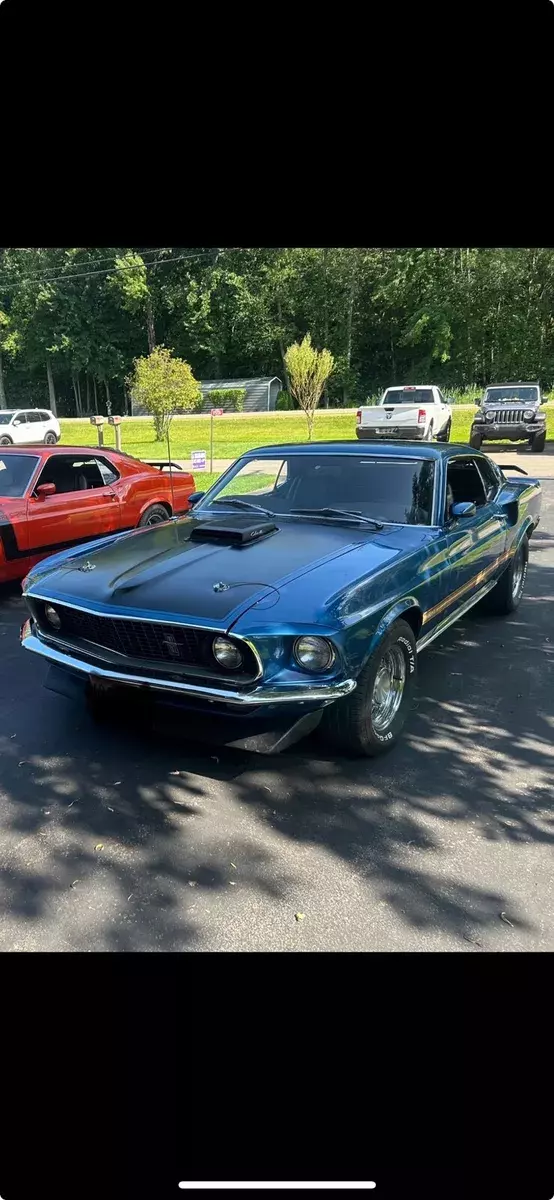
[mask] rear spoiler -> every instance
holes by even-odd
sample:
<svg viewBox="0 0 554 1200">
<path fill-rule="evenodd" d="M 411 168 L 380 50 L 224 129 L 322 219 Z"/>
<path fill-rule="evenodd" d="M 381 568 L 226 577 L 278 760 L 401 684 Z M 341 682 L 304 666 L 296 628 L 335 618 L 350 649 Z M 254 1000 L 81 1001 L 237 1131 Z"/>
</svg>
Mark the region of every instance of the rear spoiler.
<svg viewBox="0 0 554 1200">
<path fill-rule="evenodd" d="M 501 466 L 501 470 L 505 473 L 507 471 L 514 471 L 523 475 L 528 476 L 528 472 L 516 465 L 510 464 L 497 464 Z"/>
<path fill-rule="evenodd" d="M 165 468 L 173 469 L 181 471 L 183 469 L 178 463 L 171 460 L 141 460 L 146 464 L 158 468 L 162 471 Z"/>
</svg>

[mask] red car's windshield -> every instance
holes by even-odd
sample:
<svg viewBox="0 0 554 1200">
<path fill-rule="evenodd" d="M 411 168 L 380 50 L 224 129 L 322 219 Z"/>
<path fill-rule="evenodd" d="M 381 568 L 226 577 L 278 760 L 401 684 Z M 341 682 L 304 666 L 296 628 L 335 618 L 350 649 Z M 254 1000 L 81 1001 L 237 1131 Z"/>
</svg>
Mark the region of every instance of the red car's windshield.
<svg viewBox="0 0 554 1200">
<path fill-rule="evenodd" d="M 27 488 L 38 461 L 36 456 L 10 453 L 2 456 L 0 450 L 0 497 L 9 498 L 19 498 L 23 497 Z"/>
</svg>

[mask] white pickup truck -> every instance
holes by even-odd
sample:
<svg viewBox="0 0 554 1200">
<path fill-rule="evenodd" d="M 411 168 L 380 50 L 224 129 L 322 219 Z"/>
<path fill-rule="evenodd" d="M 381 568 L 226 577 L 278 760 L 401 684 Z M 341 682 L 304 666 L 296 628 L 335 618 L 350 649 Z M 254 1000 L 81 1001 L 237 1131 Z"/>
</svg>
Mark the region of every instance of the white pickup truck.
<svg viewBox="0 0 554 1200">
<path fill-rule="evenodd" d="M 420 440 L 431 441 L 434 437 L 440 441 L 448 442 L 450 438 L 452 415 L 451 407 L 437 386 L 392 386 L 384 392 L 380 405 L 360 408 L 357 413 L 356 436 L 361 440 Z"/>
</svg>

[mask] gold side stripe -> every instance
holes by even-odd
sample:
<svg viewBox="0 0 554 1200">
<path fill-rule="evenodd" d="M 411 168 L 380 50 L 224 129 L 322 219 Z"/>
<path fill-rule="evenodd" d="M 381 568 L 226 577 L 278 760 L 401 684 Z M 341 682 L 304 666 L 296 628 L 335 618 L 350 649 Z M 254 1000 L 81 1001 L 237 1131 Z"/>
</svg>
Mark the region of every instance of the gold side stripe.
<svg viewBox="0 0 554 1200">
<path fill-rule="evenodd" d="M 451 593 L 439 603 L 423 613 L 422 625 L 428 622 L 447 608 L 460 597 L 472 590 L 485 580 L 506 560 L 511 556 L 512 550 L 506 551 L 485 569 L 466 582 L 463 586 Z"/>
</svg>

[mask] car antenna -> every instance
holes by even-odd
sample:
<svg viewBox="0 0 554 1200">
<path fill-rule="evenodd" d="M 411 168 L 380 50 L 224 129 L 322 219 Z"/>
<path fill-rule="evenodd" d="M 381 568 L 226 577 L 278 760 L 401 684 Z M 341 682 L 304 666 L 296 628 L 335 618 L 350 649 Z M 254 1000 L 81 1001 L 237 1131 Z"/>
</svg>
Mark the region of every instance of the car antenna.
<svg viewBox="0 0 554 1200">
<path fill-rule="evenodd" d="M 170 425 L 173 413 L 169 419 L 167 427 L 167 443 L 169 466 L 172 506 L 173 516 L 175 513 L 175 502 L 171 455 L 170 444 Z"/>
</svg>

